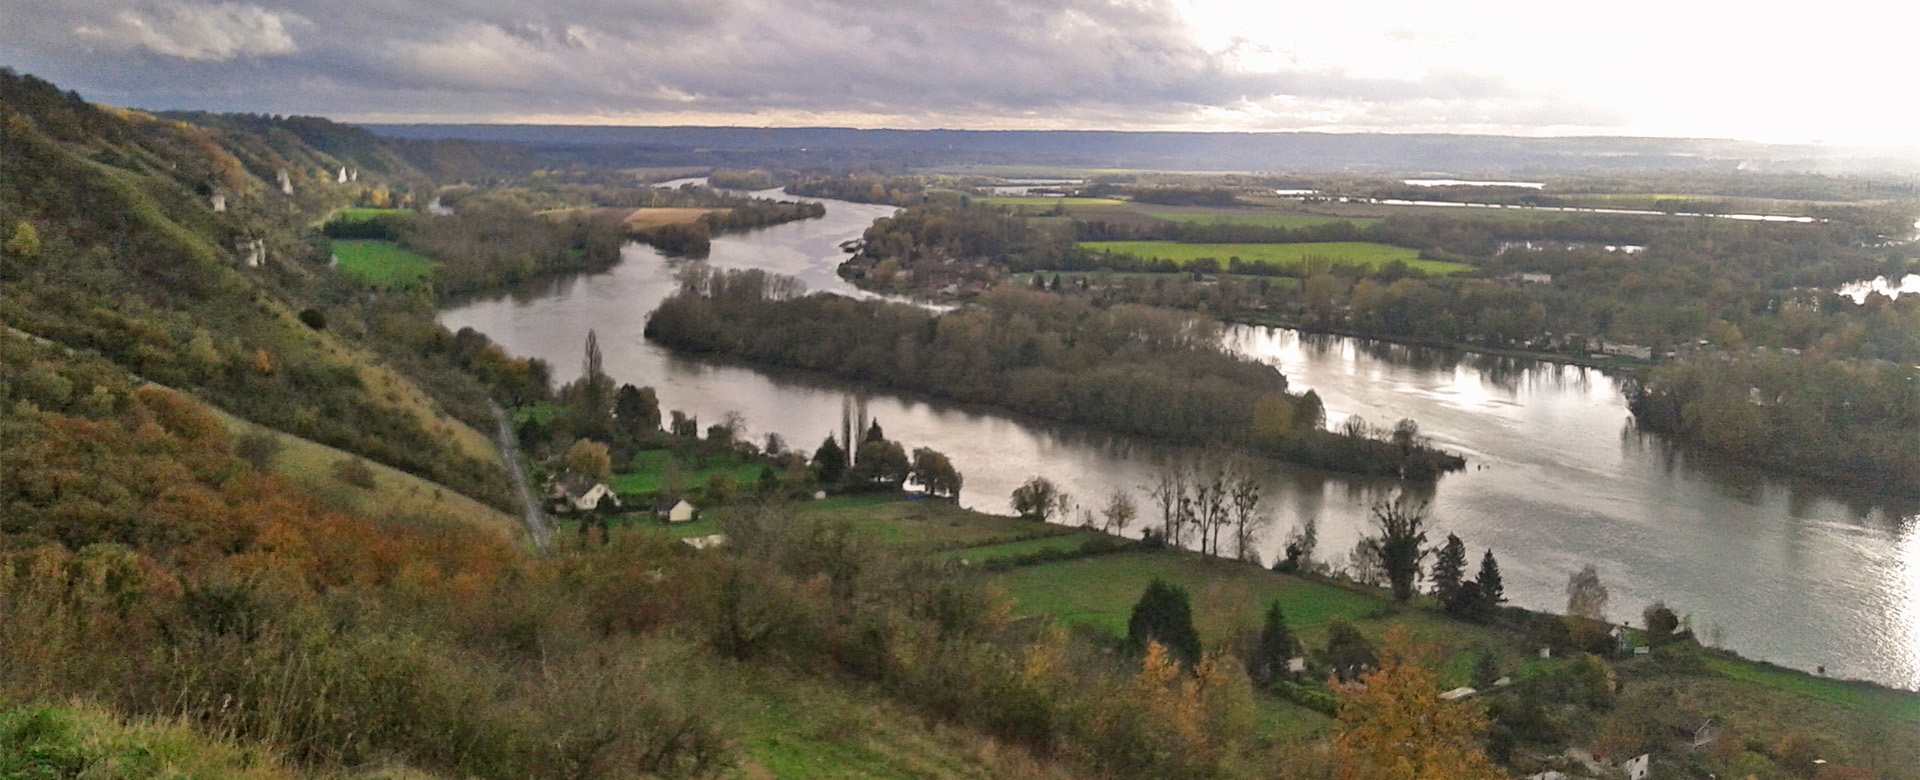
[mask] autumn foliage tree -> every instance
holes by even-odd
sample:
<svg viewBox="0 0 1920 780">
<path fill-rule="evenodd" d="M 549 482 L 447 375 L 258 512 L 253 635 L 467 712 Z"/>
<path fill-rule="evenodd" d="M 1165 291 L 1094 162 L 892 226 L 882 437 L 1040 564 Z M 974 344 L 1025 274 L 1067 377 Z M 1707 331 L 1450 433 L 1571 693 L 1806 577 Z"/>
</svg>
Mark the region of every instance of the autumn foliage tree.
<svg viewBox="0 0 1920 780">
<path fill-rule="evenodd" d="M 1380 668 L 1361 677 L 1358 683 L 1336 685 L 1340 703 L 1333 749 L 1338 780 L 1495 780 L 1504 776 L 1481 749 L 1488 722 L 1478 703 L 1472 700 L 1444 701 L 1434 675 L 1422 664 L 1423 651 L 1404 629 L 1396 628 L 1387 634 L 1380 651 Z"/>
</svg>

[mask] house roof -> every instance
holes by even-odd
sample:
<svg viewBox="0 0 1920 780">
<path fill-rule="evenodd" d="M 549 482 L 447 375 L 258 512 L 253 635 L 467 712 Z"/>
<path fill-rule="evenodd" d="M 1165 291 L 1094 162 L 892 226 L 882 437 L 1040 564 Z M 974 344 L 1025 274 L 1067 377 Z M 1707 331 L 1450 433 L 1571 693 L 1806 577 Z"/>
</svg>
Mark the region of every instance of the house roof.
<svg viewBox="0 0 1920 780">
<path fill-rule="evenodd" d="M 571 499 L 579 499 L 592 492 L 594 488 L 602 483 L 585 476 L 574 474 L 568 474 L 557 481 L 555 485 L 556 494 L 564 495 Z"/>
</svg>

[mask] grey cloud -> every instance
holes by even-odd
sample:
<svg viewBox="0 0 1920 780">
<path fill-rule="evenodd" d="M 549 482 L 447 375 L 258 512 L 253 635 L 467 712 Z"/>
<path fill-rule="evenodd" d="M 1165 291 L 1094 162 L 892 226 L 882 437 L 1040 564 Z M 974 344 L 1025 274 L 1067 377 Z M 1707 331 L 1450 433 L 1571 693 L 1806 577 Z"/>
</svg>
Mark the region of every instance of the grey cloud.
<svg viewBox="0 0 1920 780">
<path fill-rule="evenodd" d="M 189 60 L 219 62 L 250 56 L 286 55 L 299 50 L 288 28 L 306 24 L 308 20 L 297 15 L 270 12 L 257 6 L 230 3 L 202 4 L 171 2 L 148 7 L 123 10 L 97 23 L 82 23 L 71 28 L 74 36 L 112 48 L 140 49 L 159 55 Z"/>
<path fill-rule="evenodd" d="M 12 0 L 0 10 L 0 47 L 25 56 L 10 63 L 105 100 L 157 108 L 187 107 L 342 115 L 406 114 L 413 116 L 629 115 L 695 111 L 706 115 L 813 114 L 956 117 L 986 127 L 1004 119 L 1130 117 L 1133 125 L 1171 124 L 1210 108 L 1285 101 L 1359 106 L 1359 114 L 1433 103 L 1467 105 L 1515 98 L 1500 79 L 1458 72 L 1402 79 L 1358 78 L 1332 69 L 1258 73 L 1239 70 L 1232 51 L 1210 51 L 1196 43 L 1172 6 L 1163 0 L 648 0 L 633 3 L 557 0 L 536 5 L 517 0 L 262 0 L 263 5 L 148 6 L 141 25 L 124 24 L 115 0 Z M 47 29 L 92 29 L 77 49 Z"/>
</svg>

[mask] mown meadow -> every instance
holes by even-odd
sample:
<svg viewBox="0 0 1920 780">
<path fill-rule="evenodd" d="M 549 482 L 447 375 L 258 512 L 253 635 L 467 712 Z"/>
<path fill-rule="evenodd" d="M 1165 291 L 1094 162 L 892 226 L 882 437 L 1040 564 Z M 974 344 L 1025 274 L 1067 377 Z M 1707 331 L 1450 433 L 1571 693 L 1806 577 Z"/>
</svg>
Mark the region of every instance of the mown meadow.
<svg viewBox="0 0 1920 780">
<path fill-rule="evenodd" d="M 1366 242 L 1250 243 L 1184 243 L 1169 241 L 1087 241 L 1077 244 L 1080 248 L 1093 252 L 1127 255 L 1144 260 L 1165 260 L 1186 266 L 1204 258 L 1212 259 L 1223 269 L 1235 258 L 1248 263 L 1265 263 L 1283 267 L 1299 267 L 1315 263 L 1345 265 L 1374 270 L 1397 261 L 1415 270 L 1430 274 L 1449 274 L 1470 271 L 1473 267 L 1460 263 L 1420 260 L 1418 250 Z"/>
</svg>

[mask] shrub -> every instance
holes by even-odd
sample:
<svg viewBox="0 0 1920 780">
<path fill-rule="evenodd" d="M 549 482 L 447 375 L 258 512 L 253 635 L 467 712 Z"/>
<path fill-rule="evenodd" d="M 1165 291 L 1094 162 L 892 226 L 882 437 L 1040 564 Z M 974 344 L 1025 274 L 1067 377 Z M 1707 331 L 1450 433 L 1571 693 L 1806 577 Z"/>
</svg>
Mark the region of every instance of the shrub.
<svg viewBox="0 0 1920 780">
<path fill-rule="evenodd" d="M 332 473 L 335 479 L 345 484 L 372 491 L 376 486 L 375 475 L 371 467 L 365 460 L 355 457 L 339 459 L 332 466 Z"/>
<path fill-rule="evenodd" d="M 235 455 L 249 463 L 255 470 L 264 473 L 271 472 L 274 464 L 284 448 L 282 441 L 270 432 L 259 431 L 243 435 L 235 441 L 233 449 Z"/>
<path fill-rule="evenodd" d="M 1656 602 L 1644 611 L 1643 616 L 1649 639 L 1658 642 L 1668 638 L 1678 629 L 1680 622 L 1676 614 L 1666 605 L 1662 602 Z"/>
</svg>

